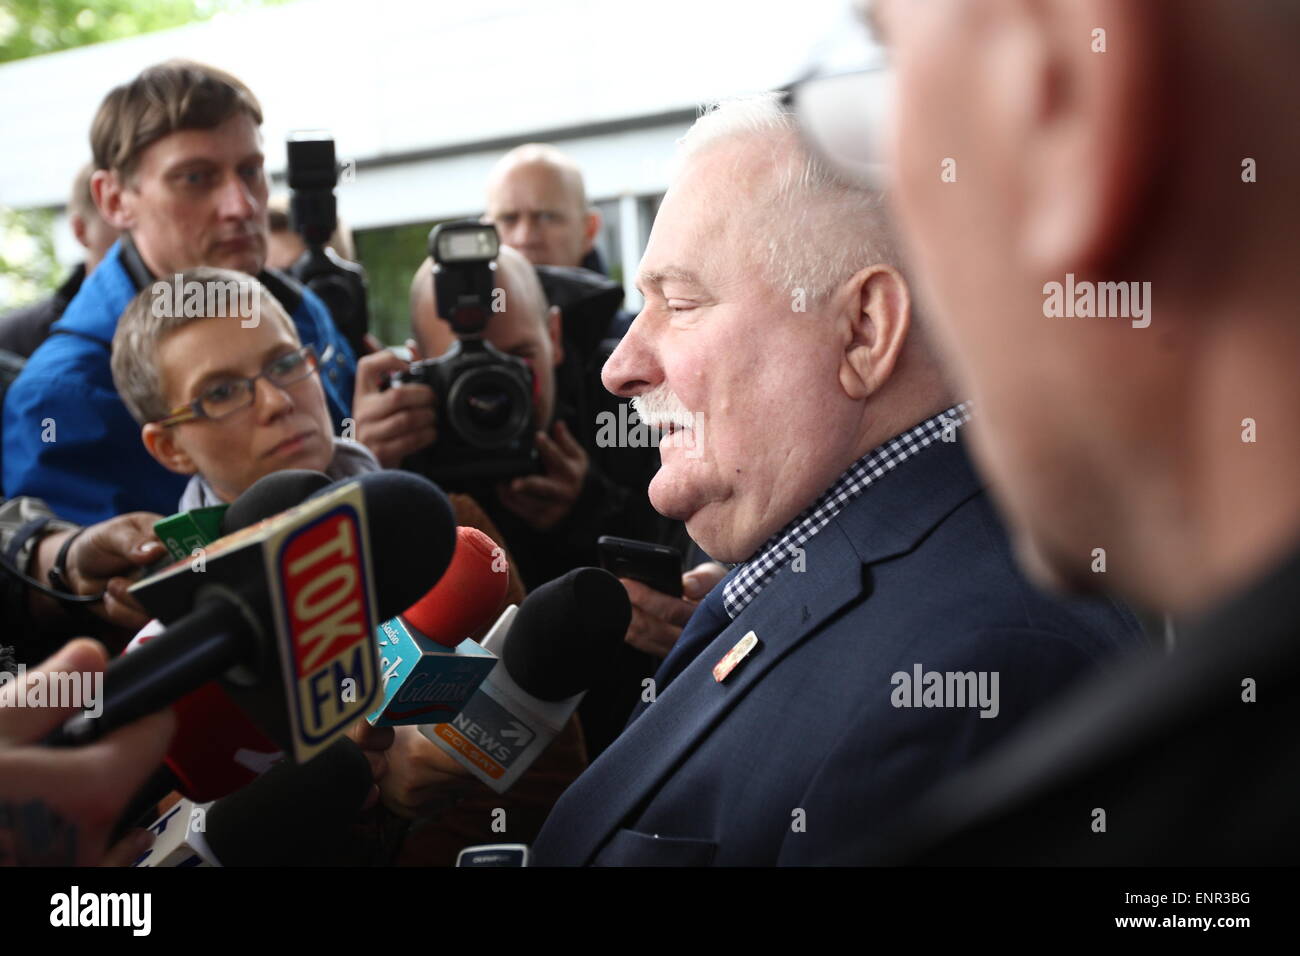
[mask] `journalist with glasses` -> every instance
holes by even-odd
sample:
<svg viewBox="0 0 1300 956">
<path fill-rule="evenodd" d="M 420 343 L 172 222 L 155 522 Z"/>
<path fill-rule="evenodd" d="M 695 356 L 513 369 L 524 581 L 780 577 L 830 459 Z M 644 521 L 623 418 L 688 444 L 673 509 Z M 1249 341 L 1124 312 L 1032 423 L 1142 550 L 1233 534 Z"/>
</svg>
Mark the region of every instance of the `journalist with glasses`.
<svg viewBox="0 0 1300 956">
<path fill-rule="evenodd" d="M 170 471 L 191 477 L 176 507 L 180 511 L 231 501 L 260 477 L 288 467 L 317 470 L 339 479 L 378 469 L 378 462 L 364 444 L 335 437 L 318 371 L 330 358 L 301 342 L 295 326 L 276 299 L 255 278 L 226 270 L 203 267 L 181 274 L 182 283 L 212 290 L 231 288 L 230 282 L 251 284 L 252 296 L 195 296 L 193 301 L 216 303 L 216 308 L 178 308 L 170 296 L 162 300 L 152 286 L 139 294 L 122 314 L 114 339 L 112 366 L 115 386 L 140 427 L 142 440 L 150 455 Z M 256 309 L 240 309 L 236 303 L 256 304 Z"/>
</svg>

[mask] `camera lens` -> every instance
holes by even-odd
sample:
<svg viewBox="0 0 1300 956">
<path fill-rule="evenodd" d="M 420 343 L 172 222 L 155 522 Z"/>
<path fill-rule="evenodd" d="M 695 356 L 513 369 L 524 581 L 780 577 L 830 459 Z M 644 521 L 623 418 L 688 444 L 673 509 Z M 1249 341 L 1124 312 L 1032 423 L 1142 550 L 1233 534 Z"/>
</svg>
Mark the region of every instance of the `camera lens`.
<svg viewBox="0 0 1300 956">
<path fill-rule="evenodd" d="M 490 365 L 468 370 L 456 379 L 450 391 L 448 412 L 452 426 L 470 445 L 485 449 L 499 449 L 519 440 L 530 427 L 532 412 L 531 394 L 520 377 L 499 366 Z"/>
<path fill-rule="evenodd" d="M 477 427 L 486 431 L 499 429 L 510 418 L 510 395 L 503 390 L 490 385 L 468 396 L 465 403 L 468 414 Z"/>
</svg>

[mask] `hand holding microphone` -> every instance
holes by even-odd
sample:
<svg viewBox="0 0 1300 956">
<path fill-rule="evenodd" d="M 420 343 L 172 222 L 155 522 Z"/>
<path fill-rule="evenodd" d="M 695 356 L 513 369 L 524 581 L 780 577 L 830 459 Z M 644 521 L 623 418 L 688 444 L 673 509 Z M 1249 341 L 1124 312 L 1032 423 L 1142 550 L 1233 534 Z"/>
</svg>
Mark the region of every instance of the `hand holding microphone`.
<svg viewBox="0 0 1300 956">
<path fill-rule="evenodd" d="M 91 865 L 102 862 L 123 862 L 145 850 L 152 839 L 131 833 L 105 857 L 110 834 L 124 806 L 161 761 L 174 729 L 174 717 L 167 711 L 147 717 L 74 751 L 33 746 L 77 708 L 17 707 L 17 699 L 38 679 L 50 686 L 50 674 L 93 674 L 105 671 L 106 653 L 97 642 L 78 638 L 26 675 L 25 680 L 8 682 L 0 691 L 0 865 Z"/>
<path fill-rule="evenodd" d="M 83 596 L 102 595 L 102 599 L 88 606 L 94 614 L 110 624 L 130 630 L 137 629 L 148 620 L 148 615 L 128 591 L 133 576 L 141 569 L 165 555 L 165 549 L 153 533 L 152 526 L 159 516 L 144 512 L 133 512 L 88 526 L 45 534 L 35 546 L 29 570 L 30 577 L 43 584 L 48 583 L 50 570 L 56 566 L 60 555 L 64 557 L 60 569 L 64 577 L 62 588 L 71 594 Z M 63 607 L 49 597 L 34 595 L 33 609 L 46 616 L 63 612 Z"/>
<path fill-rule="evenodd" d="M 396 815 L 409 819 L 417 819 L 434 815 L 452 806 L 465 795 L 481 791 L 481 785 L 466 768 L 424 736 L 417 726 L 395 727 L 396 735 L 389 757 L 387 774 L 379 781 L 380 797 L 385 806 Z"/>
<path fill-rule="evenodd" d="M 373 783 L 361 808 L 363 810 L 372 808 L 380 799 L 383 782 L 387 778 L 390 768 L 389 753 L 395 742 L 394 727 L 374 727 L 366 719 L 361 719 L 349 730 L 347 737 L 355 744 L 369 763 Z"/>
</svg>

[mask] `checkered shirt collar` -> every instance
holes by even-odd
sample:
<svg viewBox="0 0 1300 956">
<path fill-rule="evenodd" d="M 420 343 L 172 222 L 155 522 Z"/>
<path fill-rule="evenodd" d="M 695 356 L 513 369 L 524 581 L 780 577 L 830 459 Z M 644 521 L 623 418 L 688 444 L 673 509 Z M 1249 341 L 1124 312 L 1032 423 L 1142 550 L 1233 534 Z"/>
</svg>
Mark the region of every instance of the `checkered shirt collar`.
<svg viewBox="0 0 1300 956">
<path fill-rule="evenodd" d="M 747 607 L 776 573 L 847 505 L 865 491 L 868 487 L 921 450 L 943 437 L 945 429 L 954 430 L 970 420 L 970 402 L 962 402 L 918 424 L 867 453 L 847 469 L 826 492 L 781 530 L 774 534 L 730 579 L 724 589 L 724 607 L 733 620 Z"/>
</svg>

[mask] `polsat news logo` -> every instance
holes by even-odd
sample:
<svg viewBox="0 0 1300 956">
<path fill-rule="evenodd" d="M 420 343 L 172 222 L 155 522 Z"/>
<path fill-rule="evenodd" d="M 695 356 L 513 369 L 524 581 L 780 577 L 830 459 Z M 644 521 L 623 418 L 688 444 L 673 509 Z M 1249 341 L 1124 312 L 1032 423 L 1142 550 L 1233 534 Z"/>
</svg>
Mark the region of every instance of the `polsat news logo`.
<svg viewBox="0 0 1300 956">
<path fill-rule="evenodd" d="M 370 634 L 371 609 L 368 580 L 357 512 L 350 505 L 340 505 L 307 527 L 289 535 L 279 551 L 279 572 L 283 587 L 284 610 L 294 658 L 293 679 L 289 682 L 294 691 L 299 741 L 310 749 L 327 743 L 366 710 L 378 687 L 375 649 Z"/>
</svg>

